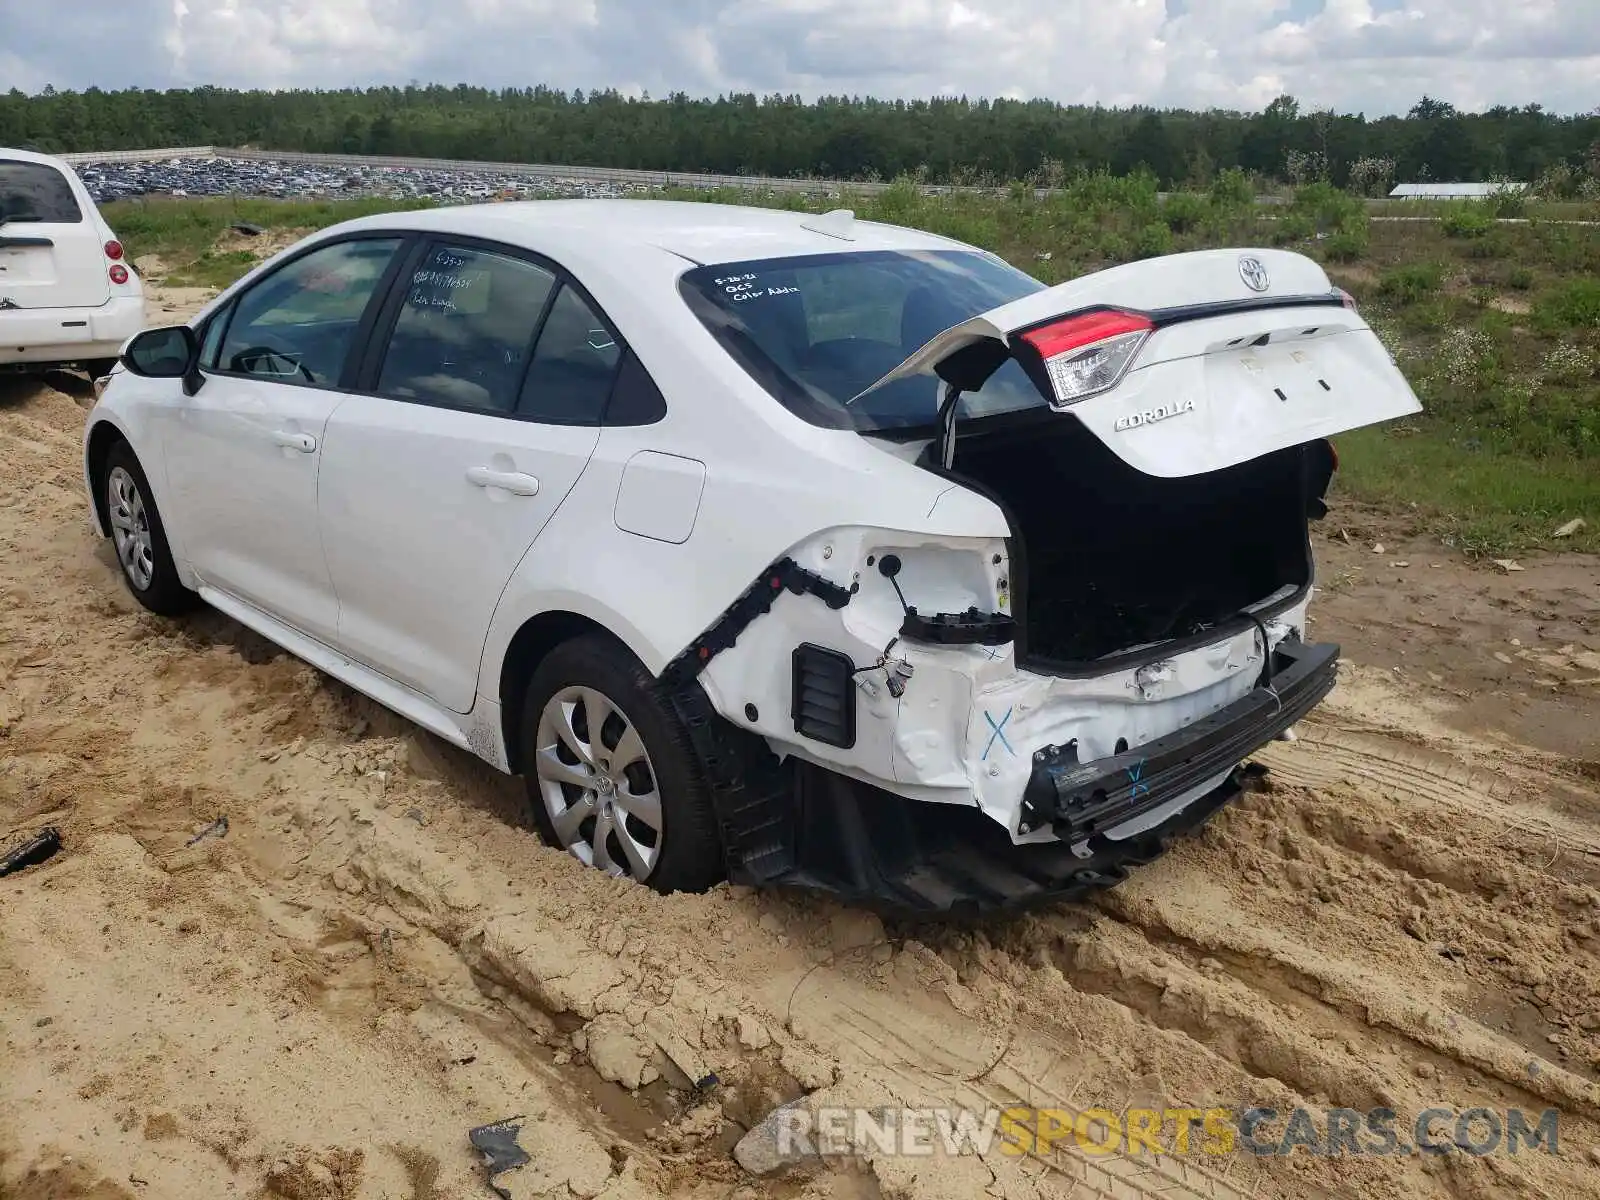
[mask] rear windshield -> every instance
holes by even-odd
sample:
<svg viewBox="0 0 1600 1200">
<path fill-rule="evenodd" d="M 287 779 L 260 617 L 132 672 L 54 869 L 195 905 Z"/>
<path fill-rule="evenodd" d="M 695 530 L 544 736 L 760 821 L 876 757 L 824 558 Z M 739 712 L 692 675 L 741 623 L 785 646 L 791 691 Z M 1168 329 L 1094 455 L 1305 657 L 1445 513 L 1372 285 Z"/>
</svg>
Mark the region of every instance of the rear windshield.
<svg viewBox="0 0 1600 1200">
<path fill-rule="evenodd" d="M 82 220 L 82 213 L 67 178 L 58 170 L 45 164 L 0 159 L 0 222 L 75 223 Z"/>
<path fill-rule="evenodd" d="M 779 401 L 810 423 L 868 431 L 917 428 L 935 422 L 940 399 L 940 383 L 928 375 L 897 381 L 853 403 L 849 402 L 939 333 L 985 311 L 1043 289 L 1044 285 L 997 259 L 975 251 L 864 251 L 731 263 L 693 269 L 684 275 L 680 290 L 692 310 L 740 365 Z M 1008 361 L 980 391 L 964 397 L 962 413 L 969 417 L 1038 406 L 1044 401 L 1017 363 Z"/>
</svg>

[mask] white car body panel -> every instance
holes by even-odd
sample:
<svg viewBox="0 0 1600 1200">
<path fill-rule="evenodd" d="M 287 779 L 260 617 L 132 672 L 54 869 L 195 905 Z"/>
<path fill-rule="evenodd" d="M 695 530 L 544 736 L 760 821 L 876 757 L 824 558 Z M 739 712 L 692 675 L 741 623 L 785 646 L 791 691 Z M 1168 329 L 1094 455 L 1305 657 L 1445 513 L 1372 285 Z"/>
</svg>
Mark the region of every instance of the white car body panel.
<svg viewBox="0 0 1600 1200">
<path fill-rule="evenodd" d="M 174 382 L 117 373 L 91 415 L 85 448 L 107 421 L 134 445 L 156 491 L 180 574 L 210 602 L 356 688 L 505 770 L 511 760 L 501 716 L 501 672 L 520 629 L 547 614 L 574 614 L 606 628 L 658 676 L 774 563 L 785 557 L 853 595 L 842 609 L 786 592 L 698 677 L 718 714 L 775 749 L 911 799 L 979 808 L 1018 841 L 1049 840 L 1049 832 L 1019 830 L 1020 794 L 1033 746 L 1075 740 L 1087 753 L 1111 755 L 1119 738 L 1166 736 L 1251 691 L 1267 650 L 1256 628 L 1173 654 L 1157 680 L 1129 668 L 1069 679 L 1018 668 L 1012 647 L 901 645 L 888 656 L 905 614 L 889 582 L 870 566 L 888 553 L 903 560 L 902 580 L 930 610 L 1006 612 L 1010 525 L 997 503 L 912 462 L 915 448 L 807 423 L 781 405 L 732 359 L 677 295 L 678 280 L 693 264 L 862 249 L 971 250 L 933 235 L 857 222 L 848 241 L 804 228 L 800 214 L 647 201 L 546 201 L 382 215 L 322 231 L 285 254 L 363 229 L 473 236 L 535 251 L 580 279 L 666 397 L 666 417 L 650 425 L 559 427 L 359 395 L 209 376 L 194 397 Z M 1364 321 L 1333 299 L 1321 306 L 1228 313 L 1156 330 L 1120 386 L 1068 410 L 1127 463 L 1151 476 L 1195 475 L 1418 408 L 1415 398 Z M 1236 250 L 1156 259 L 1046 289 L 947 330 L 884 379 L 927 373 L 954 348 L 1089 306 L 1172 307 L 1216 301 L 1224 267 L 1246 299 Z M 791 721 L 789 653 L 808 640 L 847 653 L 857 665 L 858 738 L 847 750 L 801 738 Z M 1277 290 L 1312 296 L 1332 291 L 1322 268 L 1299 255 L 1258 250 Z M 1266 624 L 1270 646 L 1304 630 L 1306 595 Z M 262 264 L 195 317 L 195 328 L 283 259 Z M 496 479 L 530 477 L 533 489 L 474 482 L 486 469 Z M 897 662 L 914 682 L 899 697 L 887 685 Z M 1233 345 L 1271 331 L 1268 347 Z M 1131 420 L 1176 405 L 1177 416 Z"/>
<path fill-rule="evenodd" d="M 484 639 L 501 592 L 526 553 L 584 471 L 599 435 L 598 428 L 549 426 L 360 395 L 343 396 L 327 427 L 322 458 L 319 507 L 333 590 L 338 596 L 338 631 L 332 641 L 350 655 L 454 711 L 466 714 L 473 706 Z M 390 553 L 371 554 L 374 544 L 394 548 Z"/>
<path fill-rule="evenodd" d="M 24 163 L 61 174 L 65 179 L 82 217 L 79 221 L 0 221 L 0 365 L 78 362 L 115 357 L 129 338 L 144 327 L 143 285 L 130 263 L 120 260 L 129 275 L 125 283 L 113 285 L 108 274 L 114 261 L 106 257 L 105 246 L 117 239 L 72 167 L 56 157 L 0 147 L 0 162 Z"/>
<path fill-rule="evenodd" d="M 160 407 L 157 435 L 161 442 L 171 507 L 181 515 L 184 551 L 197 580 L 274 615 L 306 635 L 330 642 L 335 637 L 339 615 L 318 515 L 319 472 L 323 459 L 322 444 L 329 417 L 344 397 L 335 392 L 218 375 L 194 396 L 182 396 Z"/>
</svg>

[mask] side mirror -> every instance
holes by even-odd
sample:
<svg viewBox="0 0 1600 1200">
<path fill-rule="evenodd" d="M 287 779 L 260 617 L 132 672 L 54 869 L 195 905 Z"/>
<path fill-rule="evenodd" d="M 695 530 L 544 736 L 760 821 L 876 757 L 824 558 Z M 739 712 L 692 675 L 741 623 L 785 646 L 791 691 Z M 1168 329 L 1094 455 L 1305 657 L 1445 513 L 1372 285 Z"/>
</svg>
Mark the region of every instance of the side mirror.
<svg viewBox="0 0 1600 1200">
<path fill-rule="evenodd" d="M 130 373 L 147 378 L 178 378 L 183 380 L 185 393 L 192 396 L 203 379 L 199 372 L 199 342 L 194 331 L 187 324 L 146 330 L 130 339 L 121 356 L 121 360 Z"/>
</svg>

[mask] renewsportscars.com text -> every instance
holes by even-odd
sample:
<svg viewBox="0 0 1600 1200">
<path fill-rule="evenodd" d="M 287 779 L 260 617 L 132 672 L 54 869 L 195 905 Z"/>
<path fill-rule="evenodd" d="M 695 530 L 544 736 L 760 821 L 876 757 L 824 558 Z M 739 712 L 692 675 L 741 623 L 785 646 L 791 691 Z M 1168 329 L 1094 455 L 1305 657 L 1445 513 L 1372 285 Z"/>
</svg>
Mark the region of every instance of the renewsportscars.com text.
<svg viewBox="0 0 1600 1200">
<path fill-rule="evenodd" d="M 1132 1108 L 1121 1111 L 1018 1106 L 977 1111 L 947 1108 L 875 1108 L 823 1107 L 812 1111 L 795 1104 L 775 1113 L 777 1150 L 783 1158 L 868 1154 L 919 1155 L 999 1152 L 1012 1155 L 1047 1155 L 1068 1149 L 1095 1155 L 1151 1153 L 1218 1157 L 1242 1152 L 1266 1157 L 1302 1153 L 1323 1156 L 1379 1156 L 1410 1153 L 1413 1146 L 1424 1154 L 1514 1155 L 1527 1152 L 1559 1153 L 1559 1113 L 1552 1108 L 1535 1114 L 1518 1109 L 1433 1107 L 1406 1121 L 1395 1110 L 1230 1108 Z"/>
</svg>

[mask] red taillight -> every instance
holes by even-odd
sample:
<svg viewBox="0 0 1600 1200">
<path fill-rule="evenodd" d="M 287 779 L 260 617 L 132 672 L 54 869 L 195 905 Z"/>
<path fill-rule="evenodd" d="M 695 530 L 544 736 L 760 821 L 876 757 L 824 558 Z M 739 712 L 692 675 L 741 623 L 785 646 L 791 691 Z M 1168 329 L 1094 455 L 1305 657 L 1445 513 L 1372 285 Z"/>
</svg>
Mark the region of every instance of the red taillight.
<svg viewBox="0 0 1600 1200">
<path fill-rule="evenodd" d="M 1051 323 L 1021 334 L 1021 339 L 1040 354 L 1055 394 L 1055 407 L 1065 407 L 1117 386 L 1155 326 L 1143 315 L 1115 310 L 1098 310 Z"/>
<path fill-rule="evenodd" d="M 108 273 L 111 282 L 116 285 L 121 285 L 126 284 L 129 280 L 130 274 L 127 268 L 119 263 L 111 266 Z"/>
<path fill-rule="evenodd" d="M 113 239 L 105 243 L 104 248 L 104 253 L 107 258 L 113 261 L 122 260 L 124 253 L 124 249 L 122 245 L 119 241 Z"/>
<path fill-rule="evenodd" d="M 1118 311 L 1102 310 L 1071 318 L 1036 329 L 1022 335 L 1023 339 L 1035 348 L 1044 359 L 1117 336 L 1150 331 L 1154 326 L 1147 317 Z"/>
</svg>

